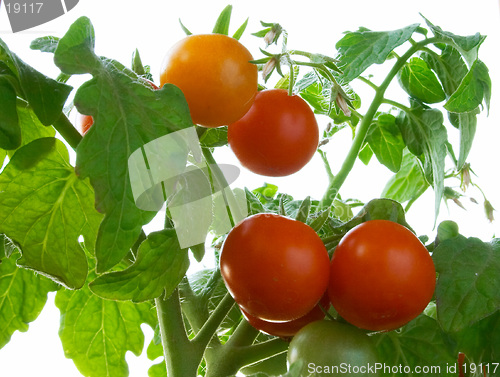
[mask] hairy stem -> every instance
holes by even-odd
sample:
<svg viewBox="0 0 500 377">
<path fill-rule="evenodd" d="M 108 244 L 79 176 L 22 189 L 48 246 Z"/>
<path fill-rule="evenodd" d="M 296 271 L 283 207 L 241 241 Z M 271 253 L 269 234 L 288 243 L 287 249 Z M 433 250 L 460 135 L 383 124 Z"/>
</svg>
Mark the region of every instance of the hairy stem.
<svg viewBox="0 0 500 377">
<path fill-rule="evenodd" d="M 197 344 L 205 348 L 208 344 L 216 332 L 221 323 L 232 308 L 234 304 L 234 300 L 229 293 L 227 293 L 212 313 L 193 340 L 192 342 Z"/>
<path fill-rule="evenodd" d="M 163 348 L 168 377 L 195 377 L 204 352 L 204 347 L 197 347 L 190 342 L 187 336 L 182 316 L 178 289 L 176 289 L 169 297 L 165 299 L 161 297 L 155 299 L 157 310 Z"/>
<path fill-rule="evenodd" d="M 53 126 L 72 148 L 75 150 L 82 139 L 82 136 L 65 115 L 62 112 L 61 115 L 53 125 Z"/>
<path fill-rule="evenodd" d="M 353 167 L 364 141 L 370 126 L 379 107 L 383 103 L 385 91 L 396 75 L 410 57 L 416 52 L 428 44 L 437 42 L 438 38 L 430 38 L 411 46 L 396 62 L 380 86 L 376 88 L 375 96 L 366 113 L 358 127 L 350 149 L 339 171 L 330 183 L 324 196 L 321 202 L 321 207 L 325 208 L 332 204 L 340 189 Z"/>
</svg>

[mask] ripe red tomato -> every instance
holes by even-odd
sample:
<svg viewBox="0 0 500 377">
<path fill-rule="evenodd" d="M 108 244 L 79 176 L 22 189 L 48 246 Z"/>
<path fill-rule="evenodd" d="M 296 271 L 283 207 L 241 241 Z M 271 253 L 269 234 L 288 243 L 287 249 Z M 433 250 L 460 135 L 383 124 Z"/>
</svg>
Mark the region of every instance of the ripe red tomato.
<svg viewBox="0 0 500 377">
<path fill-rule="evenodd" d="M 297 172 L 309 162 L 317 149 L 319 141 L 319 129 L 314 113 L 306 102 L 297 95 L 289 96 L 287 91 L 280 89 L 263 90 L 258 93 L 250 110 L 240 119 L 228 127 L 228 140 L 231 148 L 241 164 L 254 173 L 267 176 L 286 176 Z"/>
<path fill-rule="evenodd" d="M 167 54 L 162 64 L 160 79 L 160 87 L 167 83 L 174 84 L 182 90 L 189 106 L 193 122 L 206 127 L 217 127 L 230 124 L 243 116 L 250 108 L 257 92 L 258 75 L 257 66 L 249 62 L 253 59 L 249 51 L 239 42 L 235 39 L 221 34 L 203 34 L 201 35 L 191 35 L 183 39 L 174 45 Z"/>
<path fill-rule="evenodd" d="M 76 118 L 76 124 L 77 128 L 83 136 L 84 135 L 85 135 L 92 125 L 93 123 L 93 117 L 90 115 L 84 115 L 80 113 L 77 113 Z"/>
<path fill-rule="evenodd" d="M 361 328 L 375 331 L 396 329 L 418 316 L 426 307 L 434 294 L 436 275 L 435 268 L 431 257 L 426 248 L 414 234 L 404 226 L 388 220 L 372 220 L 363 223 L 350 230 L 342 239 L 335 250 L 331 262 L 329 294 L 332 305 L 345 320 Z"/>
<path fill-rule="evenodd" d="M 248 313 L 240 308 L 245 318 L 253 327 L 270 335 L 277 336 L 283 338 L 288 338 L 292 337 L 301 329 L 308 324 L 315 321 L 321 320 L 325 317 L 325 313 L 323 310 L 327 311 L 330 305 L 329 295 L 325 293 L 318 304 L 309 312 L 305 315 L 294 320 L 285 322 L 272 322 L 263 320 Z"/>
<path fill-rule="evenodd" d="M 229 291 L 241 308 L 252 315 L 267 321 L 290 321 L 306 315 L 319 301 L 325 292 L 328 284 L 329 268 L 329 259 L 327 251 L 320 238 L 312 228 L 302 222 L 278 215 L 263 213 L 248 217 L 234 227 L 229 233 L 223 245 L 220 260 L 221 273 Z"/>
</svg>

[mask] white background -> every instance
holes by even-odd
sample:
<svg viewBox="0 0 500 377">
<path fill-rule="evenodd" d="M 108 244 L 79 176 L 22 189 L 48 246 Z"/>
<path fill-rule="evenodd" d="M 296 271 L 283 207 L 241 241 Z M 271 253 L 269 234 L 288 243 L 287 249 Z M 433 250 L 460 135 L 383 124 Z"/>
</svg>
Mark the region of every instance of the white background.
<svg viewBox="0 0 500 377">
<path fill-rule="evenodd" d="M 491 0 L 423 0 L 415 1 L 393 0 L 308 1 L 296 2 L 251 0 L 233 2 L 233 21 L 229 32 L 234 32 L 246 18 L 250 17 L 248 28 L 241 40 L 257 59 L 260 55 L 258 48 L 263 46 L 261 41 L 249 34 L 260 29 L 259 21 L 278 22 L 289 32 L 289 47 L 335 56 L 334 44 L 342 37 L 342 32 L 364 26 L 374 30 L 390 30 L 403 27 L 413 23 L 424 23 L 419 13 L 444 29 L 460 35 L 469 35 L 478 32 L 488 36 L 480 50 L 480 57 L 489 68 L 493 84 L 493 93 L 489 117 L 481 116 L 478 123 L 475 144 L 468 160 L 477 176 L 473 178 L 483 189 L 494 206 L 500 208 L 500 196 L 498 170 L 500 159 L 500 124 L 498 88 L 500 71 L 498 61 L 498 49 L 500 45 L 499 2 Z M 179 17 L 193 33 L 209 33 L 219 13 L 229 3 L 220 0 L 202 1 L 183 0 L 179 1 L 143 0 L 139 1 L 81 0 L 79 4 L 65 16 L 25 32 L 12 34 L 4 7 L 0 8 L 0 36 L 14 52 L 27 62 L 51 77 L 57 77 L 58 69 L 52 64 L 52 55 L 29 50 L 29 42 L 37 37 L 48 35 L 63 36 L 69 25 L 82 15 L 89 17 L 95 28 L 97 53 L 129 65 L 132 53 L 138 47 L 144 64 L 150 64 L 155 81 L 159 82 L 159 67 L 164 55 L 170 46 L 184 36 L 178 22 Z M 44 377 L 81 377 L 71 360 L 65 359 L 58 335 L 59 313 L 53 304 L 52 293 L 44 310 L 26 333 L 16 332 L 9 343 L 0 351 L 0 376 L 11 377 L 39 376 Z M 244 171 L 233 186 L 255 188 L 266 182 L 273 183 L 298 199 L 308 195 L 320 199 L 328 182 L 319 158 L 315 157 L 306 168 L 291 177 L 276 179 L 267 179 Z M 449 207 L 442 206 L 439 221 L 450 218 L 459 223 L 462 234 L 488 240 L 495 234 L 500 235 L 499 222 L 488 223 L 484 216 L 482 206 L 474 204 L 465 196 L 462 200 L 467 212 L 450 202 Z M 348 178 L 341 191 L 344 198 L 351 197 L 367 201 L 378 196 L 391 174 L 384 168 L 373 168 L 378 164 L 374 158 L 368 168 L 358 161 L 353 172 Z M 418 234 L 436 235 L 433 226 L 433 194 L 429 191 L 409 212 L 407 218 Z M 350 143 L 351 133 L 345 129 L 326 148 L 335 174 Z M 131 376 L 147 376 L 147 370 L 151 363 L 144 354 L 139 358 L 127 353 Z M 226 148 L 215 155 L 218 162 L 234 162 L 230 150 Z M 390 89 L 393 99 L 405 103 L 407 98 L 396 89 Z M 355 88 L 364 96 L 373 94 L 363 84 L 355 83 Z M 478 190 L 470 189 L 467 194 L 482 203 L 482 198 Z M 152 330 L 145 326 L 147 346 L 152 336 Z M 71 79 L 69 84 L 78 86 L 84 78 Z M 319 118 L 320 127 L 325 128 L 326 120 Z M 449 131 L 451 140 L 456 141 L 457 134 Z M 376 75 L 378 66 L 369 70 Z M 379 76 L 374 81 L 379 84 L 383 78 Z"/>
</svg>

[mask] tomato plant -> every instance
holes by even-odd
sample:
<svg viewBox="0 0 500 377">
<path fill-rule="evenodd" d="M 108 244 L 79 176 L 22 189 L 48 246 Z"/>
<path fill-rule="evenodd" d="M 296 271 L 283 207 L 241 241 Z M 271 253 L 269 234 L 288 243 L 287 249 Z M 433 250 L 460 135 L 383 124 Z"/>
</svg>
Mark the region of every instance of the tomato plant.
<svg viewBox="0 0 500 377">
<path fill-rule="evenodd" d="M 231 148 L 242 165 L 255 173 L 267 176 L 285 176 L 297 172 L 307 164 L 315 153 L 319 142 L 319 130 L 315 116 L 309 105 L 297 95 L 288 95 L 287 91 L 280 89 L 269 89 L 258 93 L 250 110 L 240 119 L 228 127 L 228 141 Z"/>
<path fill-rule="evenodd" d="M 231 6 L 222 11 L 211 34 L 193 34 L 181 23 L 188 37 L 177 43 L 167 34 L 143 46 L 160 67 L 166 43 L 174 46 L 164 63 L 161 90 L 153 90 L 142 81 L 153 76 L 136 51 L 129 67 L 94 50 L 101 37 L 88 17 L 79 17 L 63 35 L 36 38 L 30 45 L 35 55 L 44 53 L 58 74 L 54 79 L 42 73 L 54 70 L 31 65 L 10 49 L 18 44 L 0 40 L 0 335 L 0 347 L 6 347 L 15 331 L 25 331 L 52 296 L 60 314 L 59 334 L 64 353 L 84 376 L 128 376 L 127 353 L 141 354 L 145 341 L 144 324 L 156 333 L 146 349 L 152 364 L 147 374 L 157 377 L 231 377 L 245 373 L 297 377 L 320 372 L 333 373 L 337 362 L 383 365 L 383 376 L 455 376 L 459 373 L 498 376 L 500 355 L 500 241 L 461 235 L 463 228 L 453 221 L 456 204 L 468 210 L 482 205 L 487 217 L 466 213 L 485 229 L 493 219 L 495 203 L 482 183 L 474 135 L 485 135 L 485 113 L 494 111 L 491 79 L 482 48 L 493 49 L 483 34 L 457 35 L 425 19 L 395 30 L 377 31 L 364 27 L 341 34 L 334 44 L 337 22 L 317 23 L 313 34 L 305 26 L 301 33 L 324 47 L 323 53 L 293 49 L 294 35 L 281 24 L 265 22 L 250 37 L 245 28 L 255 26 L 246 21 L 229 37 Z M 75 110 L 92 117 L 96 125 L 84 137 L 67 117 Z M 324 322 L 303 323 L 323 316 L 317 305 L 323 297 L 333 302 Z M 263 184 L 254 174 L 239 179 L 236 158 L 251 171 L 268 176 Z M 325 171 L 306 164 L 315 152 Z M 1 350 L 2 375 L 10 361 Z M 421 217 L 430 223 L 427 230 L 416 224 Z M 375 189 L 374 180 L 387 182 L 382 190 Z M 250 40 L 261 42 L 262 49 L 251 48 Z M 174 82 L 172 72 L 189 84 Z M 367 189 L 361 200 L 357 187 Z"/>
<path fill-rule="evenodd" d="M 362 331 L 352 326 L 329 320 L 323 320 L 310 323 L 300 330 L 292 340 L 288 352 L 288 362 L 292 364 L 300 360 L 303 364 L 302 375 L 315 376 L 357 376 L 365 374 L 375 376 L 381 375 L 374 368 L 380 362 L 374 342 Z"/>
<path fill-rule="evenodd" d="M 251 315 L 267 321 L 291 321 L 305 315 L 315 307 L 325 292 L 328 282 L 329 258 L 326 249 L 318 235 L 307 225 L 299 221 L 275 214 L 262 213 L 250 216 L 235 226 L 229 233 L 223 245 L 220 260 L 221 272 L 229 291 L 240 306 Z"/>
<path fill-rule="evenodd" d="M 257 67 L 249 62 L 253 59 L 249 51 L 235 39 L 221 34 L 204 34 L 202 35 L 191 35 L 180 41 L 169 50 L 162 64 L 160 79 L 160 86 L 170 83 L 179 87 L 184 94 L 189 106 L 193 122 L 206 127 L 217 127 L 229 124 L 236 121 L 244 115 L 250 108 L 257 92 Z"/>
<path fill-rule="evenodd" d="M 354 227 L 344 236 L 336 248 L 331 263 L 329 293 L 332 304 L 341 316 L 349 322 L 359 327 L 370 330 L 393 330 L 400 327 L 416 317 L 424 310 L 434 294 L 436 274 L 431 256 L 419 239 L 409 230 L 400 224 L 387 220 L 371 220 Z"/>
</svg>

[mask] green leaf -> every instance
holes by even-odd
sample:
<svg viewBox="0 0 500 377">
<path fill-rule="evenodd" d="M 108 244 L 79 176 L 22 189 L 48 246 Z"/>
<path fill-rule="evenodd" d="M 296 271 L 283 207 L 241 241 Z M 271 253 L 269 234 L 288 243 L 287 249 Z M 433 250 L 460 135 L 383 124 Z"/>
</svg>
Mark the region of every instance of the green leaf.
<svg viewBox="0 0 500 377">
<path fill-rule="evenodd" d="M 412 372 L 417 372 L 417 368 L 426 368 L 419 371 L 426 376 L 456 376 L 457 372 L 447 368 L 455 363 L 456 352 L 449 344 L 449 340 L 443 332 L 435 320 L 425 315 L 421 315 L 403 327 L 401 331 L 385 333 L 373 336 L 375 342 L 377 342 L 377 348 L 381 357 L 381 364 L 387 368 L 384 372 L 382 376 L 413 376 Z"/>
<path fill-rule="evenodd" d="M 346 233 L 351 229 L 360 224 L 369 220 L 380 219 L 390 220 L 398 223 L 406 227 L 411 230 L 411 226 L 406 222 L 404 210 L 400 203 L 389 199 L 374 199 L 363 206 L 363 208 L 353 217 L 348 221 L 341 224 L 336 224 L 327 232 L 339 235 Z"/>
<path fill-rule="evenodd" d="M 22 140 L 20 147 L 27 145 L 33 141 L 38 139 L 50 137 L 55 137 L 56 133 L 54 127 L 45 127 L 39 120 L 34 112 L 28 104 L 18 101 L 17 108 L 17 113 L 21 130 Z M 13 155 L 13 151 L 9 151 L 9 156 Z"/>
<path fill-rule="evenodd" d="M 55 303 L 61 313 L 61 318 L 59 334 L 66 357 L 72 359 L 79 371 L 85 376 L 102 376 L 125 377 L 129 375 L 127 363 L 125 357 L 128 350 L 139 356 L 144 348 L 144 335 L 141 329 L 141 324 L 146 323 L 154 329 L 157 322 L 155 310 L 151 303 L 145 303 L 135 304 L 131 302 L 121 302 L 102 299 L 95 295 L 86 287 L 76 291 L 62 290 L 56 294 Z M 93 272 L 88 278 L 95 278 Z"/>
<path fill-rule="evenodd" d="M 138 48 L 134 50 L 132 57 L 132 61 L 131 68 L 132 66 L 132 71 L 136 73 L 137 75 L 142 76 L 146 75 L 146 71 L 142 62 Z"/>
<path fill-rule="evenodd" d="M 228 131 L 227 127 L 218 127 L 216 128 L 205 129 L 203 133 L 200 137 L 200 143 L 203 147 L 212 148 L 228 145 L 228 138 L 227 140 Z"/>
<path fill-rule="evenodd" d="M 263 205 L 256 195 L 256 194 L 246 188 L 245 189 L 245 193 L 247 202 L 248 214 L 251 215 L 264 212 L 265 210 L 264 206 Z"/>
<path fill-rule="evenodd" d="M 395 172 L 399 171 L 401 164 L 403 150 L 405 147 L 401 133 L 396 123 L 396 118 L 390 114 L 381 114 L 376 121 L 371 127 L 367 136 L 367 140 L 371 149 L 375 154 L 380 163 L 384 165 L 392 171 Z"/>
<path fill-rule="evenodd" d="M 95 60 L 93 50 L 93 28 L 87 18 L 80 18 L 60 41 L 55 54 L 56 61 L 63 72 L 70 74 L 88 72 L 95 76 L 82 85 L 76 93 L 74 101 L 76 106 L 81 113 L 93 115 L 94 123 L 78 146 L 77 153 L 76 168 L 82 178 L 89 177 L 96 194 L 96 208 L 106 215 L 99 230 L 96 246 L 97 270 L 101 272 L 107 271 L 124 257 L 137 239 L 143 226 L 153 219 L 155 212 L 149 208 L 138 209 L 132 190 L 129 166 L 129 157 L 135 152 L 145 153 L 149 143 L 157 140 L 170 133 L 194 126 L 190 118 L 189 109 L 182 93 L 177 87 L 167 84 L 160 90 L 154 90 L 142 84 L 134 73 L 113 60 Z M 176 164 L 185 165 L 188 151 L 182 156 L 172 156 L 176 151 L 162 150 L 166 155 L 149 157 L 169 163 L 164 169 Z M 158 165 L 150 169 L 159 169 Z"/>
<path fill-rule="evenodd" d="M 332 102 L 335 98 L 332 99 L 332 87 L 331 83 L 325 82 L 322 84 L 316 75 L 308 73 L 297 83 L 295 87 L 300 90 L 300 96 L 308 102 L 313 108 L 315 114 L 327 115 L 333 120 L 334 124 L 345 126 L 348 122 L 354 127 L 356 126 L 359 120 L 358 116 L 353 113 L 350 117 L 345 116 L 343 112 L 337 112 L 335 107 Z M 360 104 L 359 96 L 353 92 L 350 88 L 344 86 L 342 89 L 351 97 L 355 99 L 352 102 L 355 108 L 359 108 Z"/>
<path fill-rule="evenodd" d="M 433 53 L 424 53 L 420 56 L 437 75 L 447 96 L 448 97 L 452 95 L 457 89 L 468 71 L 467 66 L 459 52 L 452 46 L 446 45 L 440 55 Z"/>
<path fill-rule="evenodd" d="M 224 35 L 228 35 L 229 31 L 229 27 L 232 10 L 232 5 L 227 5 L 220 14 L 213 29 L 212 33 L 222 34 Z"/>
<path fill-rule="evenodd" d="M 295 218 L 297 220 L 305 223 L 309 215 L 309 214 L 311 207 L 311 199 L 308 195 L 300 204 L 300 206 L 297 211 Z"/>
<path fill-rule="evenodd" d="M 48 293 L 57 289 L 57 286 L 49 280 L 28 270 L 16 267 L 15 258 L 2 259 L 0 265 L 0 348 L 7 344 L 15 331 L 20 331 L 24 332 L 28 330 L 28 324 L 36 319 L 45 305 Z"/>
<path fill-rule="evenodd" d="M 0 38 L 0 59 L 9 69 L 16 78 L 19 86 L 18 96 L 26 100 L 30 105 L 42 124 L 46 126 L 52 125 L 61 115 L 63 107 L 72 89 L 72 87 L 47 77 L 22 61 L 16 54 L 12 54 Z"/>
<path fill-rule="evenodd" d="M 399 73 L 399 80 L 403 89 L 411 96 L 425 103 L 437 103 L 445 100 L 446 96 L 444 91 L 435 74 L 428 66 L 424 60 L 417 57 L 413 57 L 405 64 Z"/>
<path fill-rule="evenodd" d="M 443 115 L 439 110 L 428 108 L 412 100 L 412 107 L 405 112 L 401 112 L 398 121 L 403 138 L 409 150 L 416 156 L 423 160 L 423 168 L 425 176 L 428 182 L 432 184 L 435 194 L 435 216 L 437 217 L 444 191 L 444 173 L 445 165 L 447 134 L 446 128 L 443 124 Z"/>
<path fill-rule="evenodd" d="M 467 66 L 457 49 L 447 44 L 440 55 L 433 53 L 426 53 L 422 54 L 422 58 L 426 61 L 430 68 L 436 72 L 438 77 L 442 84 L 447 97 L 448 98 L 457 91 L 462 81 L 468 72 Z M 459 158 L 457 162 L 457 168 L 461 169 L 466 161 L 472 146 L 475 134 L 479 109 L 477 108 L 472 111 L 463 113 L 449 113 L 450 123 L 459 129 L 460 133 L 460 147 Z"/>
<path fill-rule="evenodd" d="M 413 202 L 422 195 L 429 186 L 423 174 L 417 158 L 411 153 L 406 150 L 403 154 L 403 158 L 400 170 L 392 177 L 389 180 L 381 193 L 381 197 L 391 199 L 401 203 L 408 202 Z"/>
<path fill-rule="evenodd" d="M 57 47 L 60 38 L 53 36 L 47 36 L 43 37 L 37 38 L 31 42 L 30 47 L 33 50 L 38 50 L 42 52 L 45 52 L 54 53 Z"/>
<path fill-rule="evenodd" d="M 458 236 L 439 243 L 433 253 L 433 257 L 439 277 L 436 288 L 437 310 L 438 319 L 444 330 L 453 332 L 464 329 L 480 319 L 497 311 L 500 307 L 500 282 L 498 278 L 500 271 L 500 239 L 494 239 L 489 243 L 485 243 L 476 238 L 466 238 L 462 236 Z"/>
<path fill-rule="evenodd" d="M 409 202 L 411 203 L 418 199 L 425 191 L 429 186 L 423 174 L 417 158 L 413 154 L 406 151 L 403 155 L 403 159 L 400 170 L 393 176 L 389 179 L 382 192 L 381 197 L 394 200 L 401 203 Z"/>
<path fill-rule="evenodd" d="M 201 262 L 204 256 L 206 251 L 205 247 L 205 243 L 201 243 L 201 244 L 190 246 L 189 248 L 191 251 L 193 255 L 193 256 L 197 262 Z"/>
<path fill-rule="evenodd" d="M 328 219 L 330 215 L 331 209 L 333 207 L 330 207 L 325 210 L 320 212 L 315 213 L 312 217 L 311 215 L 311 221 L 308 222 L 308 225 L 316 232 L 320 231 L 320 230 Z M 339 201 L 335 202 L 336 203 Z"/>
<path fill-rule="evenodd" d="M 361 150 L 358 154 L 358 158 L 366 165 L 368 165 L 371 160 L 372 156 L 373 158 L 374 153 L 369 144 L 367 143 L 365 143 L 365 144 Z"/>
<path fill-rule="evenodd" d="M 435 36 L 440 38 L 450 44 L 460 52 L 464 56 L 470 66 L 471 64 L 477 60 L 478 54 L 478 50 L 480 46 L 486 37 L 478 33 L 474 35 L 470 36 L 459 36 L 454 34 L 450 32 L 444 31 L 438 26 L 433 25 L 429 20 L 422 16 L 431 30 Z"/>
<path fill-rule="evenodd" d="M 165 361 L 160 362 L 162 363 L 155 364 L 151 366 L 148 370 L 148 377 L 167 377 L 166 366 Z"/>
<path fill-rule="evenodd" d="M 476 130 L 477 122 L 477 116 L 478 112 L 476 108 L 476 111 L 469 112 L 456 114 L 460 135 L 460 147 L 459 156 L 457 162 L 457 169 L 460 170 L 465 164 L 469 154 L 472 147 L 473 142 Z"/>
<path fill-rule="evenodd" d="M 19 124 L 18 115 L 16 109 L 17 97 L 15 89 L 7 79 L 0 73 L 0 148 L 8 150 L 17 149 L 21 144 L 21 130 Z"/>
<path fill-rule="evenodd" d="M 95 38 L 93 26 L 87 17 L 79 17 L 71 26 L 63 38 L 59 40 L 58 45 L 54 54 L 54 63 L 60 68 L 62 72 L 69 74 L 77 74 L 92 73 L 102 65 L 101 61 L 94 51 L 95 43 Z"/>
<path fill-rule="evenodd" d="M 181 28 L 186 35 L 187 36 L 194 34 L 182 23 L 181 19 L 179 19 L 179 23 L 181 27 Z"/>
<path fill-rule="evenodd" d="M 336 57 L 339 61 L 338 67 L 343 71 L 342 77 L 345 82 L 349 82 L 356 78 L 373 64 L 379 64 L 383 63 L 394 49 L 410 39 L 419 26 L 419 24 L 414 24 L 403 28 L 392 31 L 380 32 L 376 32 L 368 30 L 361 30 L 354 32 L 349 32 L 335 45 L 339 55 Z"/>
<path fill-rule="evenodd" d="M 496 373 L 486 374 L 493 376 L 498 375 L 498 361 L 500 357 L 500 311 L 496 311 L 493 315 L 488 316 L 456 333 L 453 334 L 453 338 L 457 343 L 457 348 L 466 354 L 469 360 L 469 364 L 474 363 L 477 365 L 481 363 L 487 368 L 486 372 L 493 372 L 496 366 Z"/>
<path fill-rule="evenodd" d="M 146 240 L 140 245 L 136 259 L 132 265 L 124 270 L 102 274 L 90 283 L 89 287 L 93 293 L 103 298 L 121 300 L 130 300 L 134 302 L 141 302 L 159 297 L 164 291 L 166 296 L 170 295 L 186 273 L 189 266 L 189 260 L 187 251 L 180 248 L 175 231 L 171 229 L 165 229 L 161 231 L 149 234 Z"/>
<path fill-rule="evenodd" d="M 70 288 L 80 288 L 85 281 L 88 270 L 86 257 L 78 238 L 83 235 L 87 247 L 92 251 L 95 241 L 95 235 L 102 217 L 94 210 L 94 194 L 88 182 L 79 180 L 69 162 L 67 149 L 61 141 L 53 138 L 38 139 L 18 150 L 0 176 L 0 232 L 5 234 L 19 245 L 22 251 L 22 258 L 18 260 L 18 264 L 37 271 Z"/>
<path fill-rule="evenodd" d="M 470 112 L 473 111 L 484 102 L 488 111 L 489 111 L 491 95 L 491 81 L 487 67 L 481 60 L 476 60 L 458 88 L 450 97 L 444 106 L 445 109 L 451 112 L 458 113 Z"/>
<path fill-rule="evenodd" d="M 248 24 L 249 18 L 247 18 L 244 22 L 237 30 L 233 35 L 233 38 L 237 40 L 239 40 L 243 34 L 246 29 L 246 28 Z"/>
</svg>

